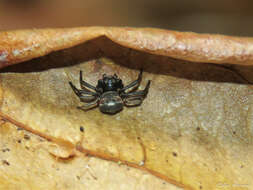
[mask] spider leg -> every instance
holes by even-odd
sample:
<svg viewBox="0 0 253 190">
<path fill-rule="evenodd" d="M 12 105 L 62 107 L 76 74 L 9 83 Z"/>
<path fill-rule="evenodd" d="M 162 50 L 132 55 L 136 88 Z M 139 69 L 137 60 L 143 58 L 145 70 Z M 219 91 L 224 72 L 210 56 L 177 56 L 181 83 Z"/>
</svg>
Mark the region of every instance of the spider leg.
<svg viewBox="0 0 253 190">
<path fill-rule="evenodd" d="M 123 92 L 128 89 L 134 87 L 133 89 L 134 89 L 138 88 L 142 79 L 142 76 L 143 70 L 141 69 L 139 74 L 137 80 L 134 81 L 127 85 L 119 91 Z"/>
<path fill-rule="evenodd" d="M 125 93 L 121 94 L 121 97 L 124 98 L 135 97 L 139 97 L 144 99 L 146 96 L 149 90 L 150 85 L 151 81 L 149 80 L 144 90 L 137 91 L 133 92 Z"/>
<path fill-rule="evenodd" d="M 79 97 L 81 101 L 88 102 L 92 101 L 93 100 L 98 97 L 98 94 L 94 92 L 89 91 L 85 89 L 81 90 L 77 89 L 72 83 L 73 82 L 69 82 L 70 85 L 75 94 Z"/>
<path fill-rule="evenodd" d="M 83 80 L 82 76 L 82 72 L 80 69 L 80 80 L 79 78 L 81 88 L 84 89 L 89 88 L 96 91 L 97 90 L 96 87 L 95 87 L 88 83 Z"/>
<path fill-rule="evenodd" d="M 124 99 L 124 105 L 129 107 L 140 106 L 138 105 L 142 104 L 143 100 L 143 97 L 137 97 L 139 96 L 135 97 L 129 97 Z"/>
<path fill-rule="evenodd" d="M 95 101 L 88 103 L 82 106 L 79 106 L 76 108 L 81 109 L 86 111 L 94 108 L 98 106 L 98 103 L 99 99 L 98 97 Z"/>
</svg>

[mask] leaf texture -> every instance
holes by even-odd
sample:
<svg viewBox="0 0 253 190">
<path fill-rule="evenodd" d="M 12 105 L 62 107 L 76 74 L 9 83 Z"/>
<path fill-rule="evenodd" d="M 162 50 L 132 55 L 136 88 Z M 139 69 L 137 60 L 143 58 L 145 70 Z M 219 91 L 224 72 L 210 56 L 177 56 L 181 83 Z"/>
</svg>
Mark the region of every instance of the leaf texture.
<svg viewBox="0 0 253 190">
<path fill-rule="evenodd" d="M 56 29 L 34 30 L 4 32 L 0 34 L 0 61 L 2 69 L 0 77 L 1 87 L 1 116 L 7 121 L 61 147 L 55 150 L 47 149 L 55 155 L 62 158 L 73 156 L 80 159 L 80 155 L 86 154 L 99 158 L 125 164 L 148 172 L 184 189 L 220 189 L 226 187 L 239 189 L 252 188 L 251 179 L 253 172 L 252 154 L 253 149 L 252 140 L 253 118 L 253 94 L 252 39 L 215 35 L 188 33 L 184 33 L 154 29 L 88 27 L 88 28 Z M 95 85 L 104 73 L 111 74 L 116 73 L 126 84 L 136 79 L 140 68 L 144 69 L 142 84 L 139 88 L 143 89 L 148 80 L 152 81 L 148 96 L 140 107 L 130 108 L 125 107 L 123 111 L 115 115 L 105 115 L 95 109 L 85 112 L 76 108 L 81 103 L 68 84 L 69 80 L 79 87 L 79 71 L 83 70 L 84 80 Z M 80 127 L 84 127 L 84 132 L 80 132 Z"/>
</svg>

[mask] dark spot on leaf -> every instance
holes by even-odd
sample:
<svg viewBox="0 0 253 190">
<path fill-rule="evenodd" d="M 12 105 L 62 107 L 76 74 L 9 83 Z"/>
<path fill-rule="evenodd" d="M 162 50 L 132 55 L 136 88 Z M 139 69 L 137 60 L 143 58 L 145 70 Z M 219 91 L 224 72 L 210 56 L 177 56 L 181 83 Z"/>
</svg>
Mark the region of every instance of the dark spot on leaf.
<svg viewBox="0 0 253 190">
<path fill-rule="evenodd" d="M 200 184 L 199 189 L 202 189 L 202 186 Z"/>
<path fill-rule="evenodd" d="M 80 176 L 76 176 L 78 180 L 80 180 Z"/>
<path fill-rule="evenodd" d="M 21 143 L 22 141 L 20 139 L 16 142 Z"/>
<path fill-rule="evenodd" d="M 2 160 L 2 162 L 4 165 L 8 165 L 9 167 L 10 163 L 6 160 Z"/>
<path fill-rule="evenodd" d="M 30 140 L 30 136 L 26 134 L 24 135 L 24 139 L 29 140 Z"/>
<path fill-rule="evenodd" d="M 6 149 L 2 149 L 2 152 L 9 152 L 11 150 L 8 148 L 4 148 Z"/>
<path fill-rule="evenodd" d="M 177 153 L 175 152 L 172 153 L 174 157 L 177 157 Z"/>
<path fill-rule="evenodd" d="M 84 132 L 84 127 L 80 126 L 80 131 L 83 132 Z"/>
<path fill-rule="evenodd" d="M 236 133 L 236 131 L 233 131 L 234 136 Z"/>
<path fill-rule="evenodd" d="M 245 165 L 241 165 L 240 168 L 243 168 L 244 166 Z"/>
<path fill-rule="evenodd" d="M 199 131 L 200 129 L 200 127 L 197 127 L 196 130 Z"/>
</svg>

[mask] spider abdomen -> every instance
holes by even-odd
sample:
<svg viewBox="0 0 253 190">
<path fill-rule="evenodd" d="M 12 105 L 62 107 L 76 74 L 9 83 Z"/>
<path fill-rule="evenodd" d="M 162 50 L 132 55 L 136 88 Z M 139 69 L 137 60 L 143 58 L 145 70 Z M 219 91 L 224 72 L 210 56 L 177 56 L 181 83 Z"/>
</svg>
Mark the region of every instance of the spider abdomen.
<svg viewBox="0 0 253 190">
<path fill-rule="evenodd" d="M 99 103 L 99 108 L 101 112 L 110 114 L 114 114 L 122 110 L 123 108 L 123 102 L 121 98 L 117 92 L 115 91 L 109 91 L 102 94 Z"/>
</svg>

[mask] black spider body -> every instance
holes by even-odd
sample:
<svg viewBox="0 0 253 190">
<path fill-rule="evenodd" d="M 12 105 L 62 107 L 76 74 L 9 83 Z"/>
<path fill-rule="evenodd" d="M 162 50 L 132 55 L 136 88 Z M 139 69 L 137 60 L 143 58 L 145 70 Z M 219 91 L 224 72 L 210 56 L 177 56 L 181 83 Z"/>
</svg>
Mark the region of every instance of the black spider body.
<svg viewBox="0 0 253 190">
<path fill-rule="evenodd" d="M 113 76 L 104 74 L 102 79 L 98 80 L 96 87 L 93 86 L 86 82 L 82 78 L 82 71 L 80 71 L 80 85 L 82 89 L 77 89 L 70 81 L 69 83 L 75 94 L 79 97 L 82 102 L 88 103 L 78 108 L 86 110 L 99 106 L 101 112 L 109 114 L 113 114 L 117 113 L 122 110 L 124 106 L 138 106 L 142 103 L 148 92 L 150 84 L 150 79 L 148 82 L 144 90 L 136 91 L 140 84 L 142 77 L 142 69 L 137 79 L 128 85 L 124 86 L 122 81 L 115 73 Z M 131 90 L 129 91 L 129 89 L 133 89 Z M 130 92 L 126 92 L 127 90 Z"/>
<path fill-rule="evenodd" d="M 105 73 L 103 76 L 103 79 L 98 80 L 98 83 L 96 87 L 98 90 L 99 88 L 103 90 L 103 93 L 109 91 L 117 91 L 119 89 L 123 88 L 123 84 L 121 79 L 118 78 L 116 74 L 113 76 L 109 75 L 108 77 Z"/>
</svg>

